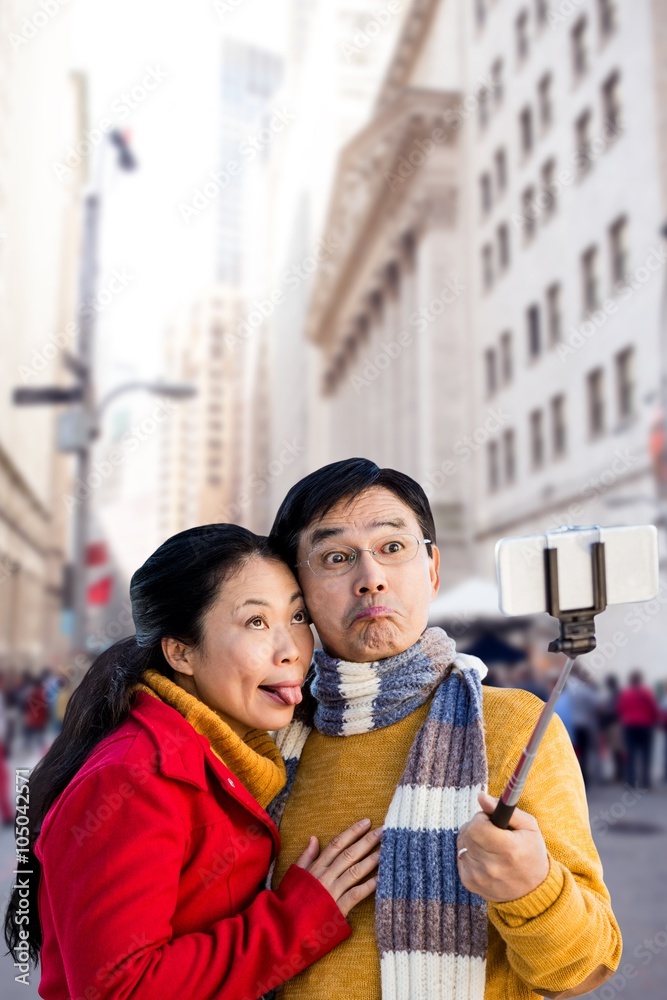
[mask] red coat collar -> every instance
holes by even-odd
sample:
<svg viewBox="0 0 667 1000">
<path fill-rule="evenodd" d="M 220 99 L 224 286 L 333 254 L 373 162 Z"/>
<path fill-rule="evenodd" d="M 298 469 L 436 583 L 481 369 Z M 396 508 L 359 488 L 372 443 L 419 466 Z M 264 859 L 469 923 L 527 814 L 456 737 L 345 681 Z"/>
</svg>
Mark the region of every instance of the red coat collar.
<svg viewBox="0 0 667 1000">
<path fill-rule="evenodd" d="M 157 763 L 163 775 L 189 783 L 203 791 L 207 790 L 206 763 L 211 768 L 225 792 L 233 797 L 269 829 L 273 838 L 276 852 L 280 849 L 280 837 L 277 828 L 265 810 L 230 769 L 223 763 L 211 749 L 208 739 L 194 730 L 192 726 L 176 709 L 141 690 L 134 697 L 130 715 L 136 719 L 152 738 L 157 750 Z"/>
</svg>

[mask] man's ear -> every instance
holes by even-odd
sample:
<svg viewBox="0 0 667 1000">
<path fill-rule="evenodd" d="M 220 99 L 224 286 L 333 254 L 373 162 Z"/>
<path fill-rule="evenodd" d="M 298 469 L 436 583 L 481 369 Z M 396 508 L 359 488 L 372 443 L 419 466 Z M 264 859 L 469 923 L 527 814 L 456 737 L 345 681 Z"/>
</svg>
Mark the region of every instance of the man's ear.
<svg viewBox="0 0 667 1000">
<path fill-rule="evenodd" d="M 432 587 L 431 599 L 434 599 L 437 595 L 440 584 L 440 553 L 438 548 L 436 545 L 432 545 L 432 556 L 429 560 L 429 571 Z"/>
<path fill-rule="evenodd" d="M 190 676 L 194 674 L 192 662 L 192 648 L 177 640 L 172 638 L 163 638 L 161 642 L 162 651 L 165 658 L 171 667 L 178 672 Z"/>
</svg>

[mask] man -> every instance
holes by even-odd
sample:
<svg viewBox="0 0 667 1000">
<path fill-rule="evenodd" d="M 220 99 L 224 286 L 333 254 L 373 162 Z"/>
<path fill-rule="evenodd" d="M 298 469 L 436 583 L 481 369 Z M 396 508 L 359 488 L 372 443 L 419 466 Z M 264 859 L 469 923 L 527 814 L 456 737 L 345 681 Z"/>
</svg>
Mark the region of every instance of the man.
<svg viewBox="0 0 667 1000">
<path fill-rule="evenodd" d="M 385 823 L 377 893 L 358 905 L 350 916 L 352 935 L 317 964 L 293 977 L 280 991 L 280 1000 L 420 1000 L 449 997 L 493 1000 L 577 996 L 594 989 L 612 975 L 620 959 L 621 941 L 590 832 L 584 786 L 568 737 L 559 719 L 552 720 L 509 830 L 499 830 L 488 819 L 543 705 L 528 692 L 479 687 L 479 677 L 441 629 L 426 629 L 430 602 L 439 590 L 439 559 L 432 513 L 422 488 L 407 476 L 363 459 L 350 459 L 322 468 L 295 485 L 280 507 L 271 535 L 297 573 L 324 650 L 316 653 L 311 692 L 318 701 L 313 719 L 302 716 L 278 736 L 290 777 L 286 804 L 276 799 L 274 813 L 281 822 L 282 848 L 274 874 L 274 886 L 301 851 L 304 838 L 315 831 L 321 845 L 360 817 L 369 817 L 375 827 Z"/>
</svg>

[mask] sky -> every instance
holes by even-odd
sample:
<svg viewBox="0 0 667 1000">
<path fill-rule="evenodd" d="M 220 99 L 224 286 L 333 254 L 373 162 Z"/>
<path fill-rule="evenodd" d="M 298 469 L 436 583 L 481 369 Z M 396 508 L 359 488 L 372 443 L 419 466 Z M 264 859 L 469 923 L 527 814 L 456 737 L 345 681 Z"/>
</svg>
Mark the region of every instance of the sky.
<svg viewBox="0 0 667 1000">
<path fill-rule="evenodd" d="M 224 33 L 281 52 L 285 42 L 284 0 L 199 0 L 186 4 L 172 0 L 85 0 L 73 9 L 73 49 L 76 68 L 83 69 L 89 81 L 88 128 L 102 127 L 105 119 L 128 130 L 140 169 L 129 173 L 108 168 L 104 174 L 99 287 L 104 287 L 116 269 L 124 273 L 125 289 L 114 304 L 100 315 L 98 330 L 100 387 L 104 391 L 122 378 L 159 375 L 161 339 L 172 311 L 186 303 L 213 278 L 217 205 L 214 197 L 198 217 L 184 220 L 183 209 L 219 166 L 219 88 L 221 39 Z"/>
</svg>

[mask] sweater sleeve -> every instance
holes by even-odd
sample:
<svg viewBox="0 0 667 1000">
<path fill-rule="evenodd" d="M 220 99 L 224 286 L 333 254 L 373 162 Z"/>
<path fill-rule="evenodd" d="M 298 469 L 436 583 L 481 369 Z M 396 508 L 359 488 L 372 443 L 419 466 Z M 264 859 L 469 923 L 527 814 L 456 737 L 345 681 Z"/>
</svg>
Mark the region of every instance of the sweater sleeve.
<svg viewBox="0 0 667 1000">
<path fill-rule="evenodd" d="M 197 931 L 175 935 L 172 926 L 188 834 L 176 798 L 165 795 L 158 782 L 149 781 L 122 808 L 106 810 L 102 830 L 90 837 L 74 836 L 90 807 L 106 800 L 129 779 L 129 766 L 118 762 L 97 770 L 67 794 L 41 844 L 42 882 L 51 910 L 71 997 L 94 1000 L 168 1000 L 190 996 L 202 1000 L 256 1000 L 318 959 L 351 934 L 348 924 L 332 897 L 311 874 L 292 864 L 276 891 L 261 891 L 246 909 Z"/>
<path fill-rule="evenodd" d="M 609 893 L 603 881 L 602 865 L 591 835 L 585 791 L 580 769 L 566 730 L 559 718 L 555 715 L 548 727 L 518 806 L 536 818 L 547 847 L 550 863 L 548 875 L 541 885 L 522 898 L 502 904 L 489 903 L 488 918 L 504 941 L 508 960 L 516 975 L 532 990 L 544 996 L 579 996 L 594 989 L 615 973 L 621 957 L 622 943 L 619 928 L 611 908 Z M 518 734 L 513 744 L 516 758 L 525 744 L 543 704 L 522 692 L 514 691 L 513 731 Z M 490 777 L 491 792 L 499 796 L 516 762 L 507 757 L 502 768 Z M 510 729 L 508 719 L 501 731 L 487 732 L 487 744 L 492 740 L 501 740 Z"/>
</svg>

